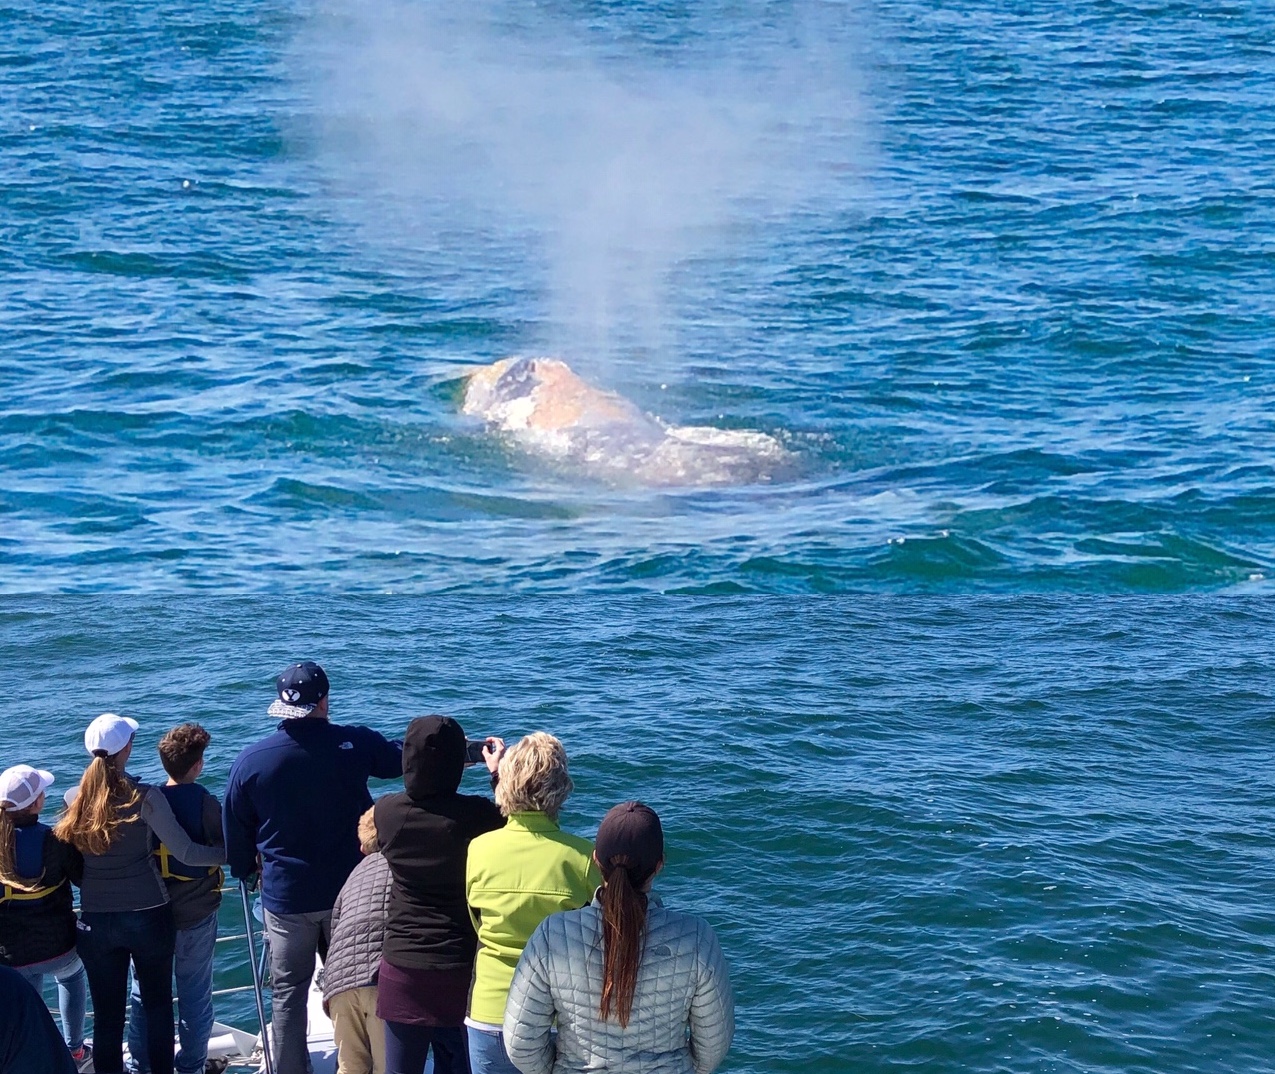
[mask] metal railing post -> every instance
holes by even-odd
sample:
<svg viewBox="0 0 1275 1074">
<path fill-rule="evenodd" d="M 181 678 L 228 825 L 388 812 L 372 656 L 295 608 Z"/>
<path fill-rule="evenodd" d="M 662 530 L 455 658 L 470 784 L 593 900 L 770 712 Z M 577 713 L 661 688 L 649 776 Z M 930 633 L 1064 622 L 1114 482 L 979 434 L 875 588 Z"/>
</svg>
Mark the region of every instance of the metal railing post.
<svg viewBox="0 0 1275 1074">
<path fill-rule="evenodd" d="M 263 966 L 258 964 L 253 935 L 251 903 L 248 890 L 241 880 L 240 886 L 249 952 L 249 959 L 253 977 L 253 984 L 261 1033 L 262 1048 L 266 1074 L 274 1074 L 274 1070 L 265 1011 L 262 980 L 263 976 Z M 263 947 L 263 963 L 265 952 Z"/>
</svg>

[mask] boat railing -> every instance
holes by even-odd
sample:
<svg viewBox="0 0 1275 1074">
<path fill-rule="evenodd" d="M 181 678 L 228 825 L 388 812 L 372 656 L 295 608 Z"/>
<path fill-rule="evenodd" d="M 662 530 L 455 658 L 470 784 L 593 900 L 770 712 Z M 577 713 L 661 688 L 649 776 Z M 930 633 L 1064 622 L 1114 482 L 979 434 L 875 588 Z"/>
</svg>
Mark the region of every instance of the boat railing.
<svg viewBox="0 0 1275 1074">
<path fill-rule="evenodd" d="M 211 994 L 214 998 L 255 991 L 252 983 L 213 990 Z M 249 935 L 245 932 L 231 935 L 218 935 L 214 944 L 220 944 L 246 941 Z M 260 958 L 263 980 L 269 971 L 264 949 Z M 219 894 L 224 894 L 238 890 L 238 885 L 225 884 L 219 890 Z M 73 904 L 73 911 L 78 914 L 80 909 L 77 891 Z M 57 1007 L 46 1000 L 46 1006 L 56 1016 L 59 1012 Z M 177 1002 L 175 994 L 173 1000 L 174 1006 Z"/>
<path fill-rule="evenodd" d="M 211 993 L 213 997 L 223 996 L 253 991 L 253 984 L 249 984 L 219 989 L 214 989 Z M 218 936 L 215 941 L 216 944 L 245 941 L 247 937 L 246 933 L 227 936 Z"/>
</svg>

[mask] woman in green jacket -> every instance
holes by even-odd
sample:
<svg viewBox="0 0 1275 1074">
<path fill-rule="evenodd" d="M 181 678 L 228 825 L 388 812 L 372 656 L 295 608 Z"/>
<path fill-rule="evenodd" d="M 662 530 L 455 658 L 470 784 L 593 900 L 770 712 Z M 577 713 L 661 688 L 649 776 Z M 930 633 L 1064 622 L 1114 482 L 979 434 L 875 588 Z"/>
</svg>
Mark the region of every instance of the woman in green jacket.
<svg viewBox="0 0 1275 1074">
<path fill-rule="evenodd" d="M 561 831 L 556 820 L 573 787 L 562 742 L 545 732 L 535 732 L 513 745 L 501 759 L 495 801 L 508 820 L 505 827 L 476 837 L 469 845 L 466 875 L 466 896 L 479 941 L 469 1016 L 466 1020 L 472 1074 L 519 1074 L 505 1054 L 501 1031 L 508 991 L 517 962 L 532 932 L 548 915 L 586 905 L 601 882 L 590 841 Z"/>
</svg>

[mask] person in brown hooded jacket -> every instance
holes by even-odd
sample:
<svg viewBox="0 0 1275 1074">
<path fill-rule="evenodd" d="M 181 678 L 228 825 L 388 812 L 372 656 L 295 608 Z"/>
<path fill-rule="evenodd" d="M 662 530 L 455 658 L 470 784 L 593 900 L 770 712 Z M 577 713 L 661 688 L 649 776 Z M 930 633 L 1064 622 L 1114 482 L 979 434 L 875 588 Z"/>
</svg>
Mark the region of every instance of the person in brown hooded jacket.
<svg viewBox="0 0 1275 1074">
<path fill-rule="evenodd" d="M 421 1074 L 432 1045 L 436 1074 L 469 1074 L 469 1066 L 464 1019 L 477 945 L 465 898 L 465 868 L 469 842 L 476 836 L 504 826 L 504 817 L 492 799 L 457 793 L 466 761 L 466 739 L 462 727 L 451 717 L 429 716 L 413 719 L 405 735 L 403 751 L 404 792 L 383 796 L 375 805 L 375 822 L 380 848 L 394 878 L 378 982 L 377 1014 L 386 1024 L 386 1074 Z M 488 737 L 482 755 L 494 782 L 505 743 Z"/>
</svg>

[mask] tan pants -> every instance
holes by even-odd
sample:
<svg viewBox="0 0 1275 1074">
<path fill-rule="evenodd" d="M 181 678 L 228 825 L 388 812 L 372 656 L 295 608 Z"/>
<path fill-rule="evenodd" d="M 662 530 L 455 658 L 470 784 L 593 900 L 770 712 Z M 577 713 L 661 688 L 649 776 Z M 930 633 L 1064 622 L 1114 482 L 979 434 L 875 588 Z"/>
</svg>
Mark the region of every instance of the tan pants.
<svg viewBox="0 0 1275 1074">
<path fill-rule="evenodd" d="M 334 1029 L 334 1038 L 338 1052 L 337 1074 L 385 1074 L 385 1025 L 376 1015 L 377 990 L 374 985 L 345 991 L 333 996 L 329 1002 L 330 1014 Z"/>
</svg>

